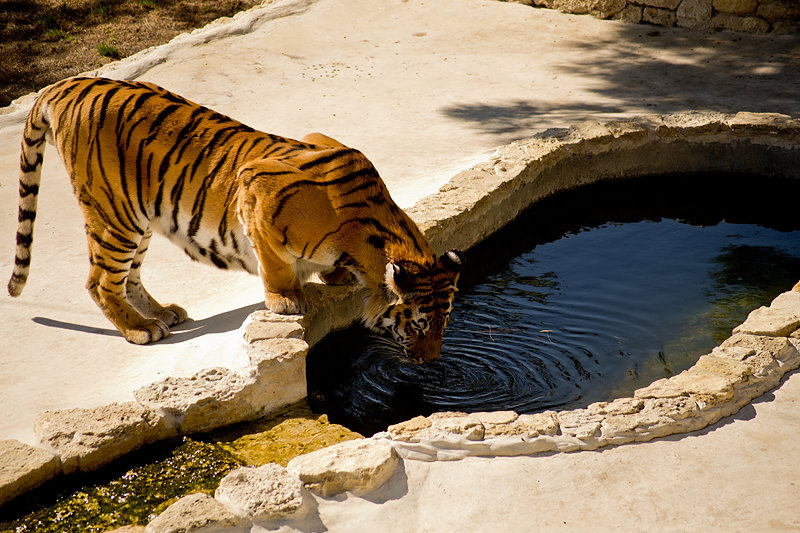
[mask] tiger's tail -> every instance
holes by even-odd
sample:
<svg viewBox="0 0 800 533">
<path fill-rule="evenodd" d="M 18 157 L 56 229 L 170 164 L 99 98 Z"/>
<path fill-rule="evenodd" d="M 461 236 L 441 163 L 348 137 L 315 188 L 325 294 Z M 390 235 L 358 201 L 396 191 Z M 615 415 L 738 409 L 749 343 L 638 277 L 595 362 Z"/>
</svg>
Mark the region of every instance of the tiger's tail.
<svg viewBox="0 0 800 533">
<path fill-rule="evenodd" d="M 13 273 L 8 284 L 8 291 L 11 296 L 16 297 L 20 295 L 29 276 L 34 224 L 37 212 L 37 205 L 39 189 L 41 178 L 41 169 L 47 134 L 50 130 L 50 125 L 46 116 L 44 99 L 40 97 L 34 105 L 27 119 L 22 139 L 20 161 L 18 226 L 16 236 L 16 248 Z"/>
</svg>

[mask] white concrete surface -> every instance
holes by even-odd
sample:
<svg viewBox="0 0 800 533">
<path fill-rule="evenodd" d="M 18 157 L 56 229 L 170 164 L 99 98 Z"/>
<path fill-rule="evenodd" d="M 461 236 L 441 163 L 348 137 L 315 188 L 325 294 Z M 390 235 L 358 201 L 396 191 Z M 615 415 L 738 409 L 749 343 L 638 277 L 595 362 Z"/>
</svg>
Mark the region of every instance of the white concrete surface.
<svg viewBox="0 0 800 533">
<path fill-rule="evenodd" d="M 800 512 L 796 506 L 800 488 L 800 445 L 796 440 L 800 432 L 800 375 L 795 373 L 779 388 L 729 418 L 702 431 L 638 444 L 607 448 L 594 452 L 581 452 L 532 457 L 496 458 L 469 458 L 454 462 L 425 463 L 405 461 L 405 471 L 367 499 L 349 495 L 343 501 L 318 498 L 320 521 L 331 531 L 353 533 L 383 531 L 398 533 L 505 531 L 509 532 L 771 532 L 800 530 Z"/>
<path fill-rule="evenodd" d="M 363 150 L 372 159 L 400 204 L 406 207 L 444 183 L 455 171 L 487 156 L 497 146 L 548 127 L 564 127 L 579 120 L 698 109 L 732 112 L 742 110 L 800 114 L 800 42 L 796 36 L 769 37 L 635 26 L 489 0 L 309 0 L 279 1 L 104 70 L 107 75 L 152 81 L 266 131 L 296 137 L 319 130 Z M 533 458 L 467 460 L 455 463 L 407 463 L 408 478 L 395 481 L 381 505 L 356 497 L 320 502 L 320 518 L 331 531 L 367 531 L 592 530 L 741 530 L 800 529 L 800 513 L 793 504 L 798 496 L 798 378 L 794 375 L 767 401 L 703 434 L 602 451 Z M 193 319 L 160 344 L 141 347 L 127 344 L 99 312 L 83 288 L 88 263 L 80 213 L 54 149 L 47 149 L 29 284 L 19 300 L 0 295 L 0 437 L 33 442 L 33 418 L 44 409 L 88 407 L 132 399 L 133 389 L 169 375 L 187 375 L 207 366 L 233 365 L 224 346 L 240 340 L 236 330 L 249 312 L 261 305 L 259 279 L 194 264 L 165 239 L 154 239 L 143 276 L 155 297 L 185 305 Z M 10 276 L 16 220 L 18 150 L 22 113 L 0 114 L 0 239 L 0 270 Z"/>
</svg>

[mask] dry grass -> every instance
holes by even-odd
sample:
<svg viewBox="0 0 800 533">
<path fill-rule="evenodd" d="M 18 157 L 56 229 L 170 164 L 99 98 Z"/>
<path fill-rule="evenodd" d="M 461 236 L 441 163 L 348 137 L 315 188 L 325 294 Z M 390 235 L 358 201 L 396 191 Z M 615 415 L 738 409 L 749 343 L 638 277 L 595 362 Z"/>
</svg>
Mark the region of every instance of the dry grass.
<svg viewBox="0 0 800 533">
<path fill-rule="evenodd" d="M 201 27 L 219 17 L 231 16 L 237 12 L 259 4 L 261 0 L 0 0 L 0 106 L 6 106 L 15 98 L 38 89 L 63 78 L 96 68 L 116 59 L 128 56 L 148 47 L 164 43 L 180 33 Z"/>
</svg>

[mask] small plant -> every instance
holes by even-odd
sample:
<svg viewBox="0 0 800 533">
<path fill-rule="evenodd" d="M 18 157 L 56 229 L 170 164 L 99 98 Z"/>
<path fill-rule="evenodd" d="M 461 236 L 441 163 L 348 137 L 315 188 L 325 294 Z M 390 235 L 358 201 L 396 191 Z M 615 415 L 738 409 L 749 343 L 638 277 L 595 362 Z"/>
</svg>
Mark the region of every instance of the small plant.
<svg viewBox="0 0 800 533">
<path fill-rule="evenodd" d="M 57 40 L 63 40 L 70 41 L 74 40 L 74 36 L 71 35 L 61 28 L 51 28 L 45 31 L 45 35 L 49 38 Z"/>
<path fill-rule="evenodd" d="M 69 34 L 59 23 L 55 15 L 51 13 L 43 16 L 39 19 L 39 23 L 43 26 L 45 37 L 56 40 L 74 40 L 74 37 Z"/>
<path fill-rule="evenodd" d="M 147 9 L 154 9 L 158 6 L 156 0 L 139 0 L 140 1 L 138 3 L 142 6 Z"/>
<path fill-rule="evenodd" d="M 121 52 L 114 45 L 103 42 L 98 45 L 97 50 L 101 56 L 113 59 L 120 59 L 123 57 Z"/>
<path fill-rule="evenodd" d="M 109 18 L 109 6 L 107 5 L 100 4 L 91 10 L 91 14 L 98 16 L 102 18 Z"/>
</svg>

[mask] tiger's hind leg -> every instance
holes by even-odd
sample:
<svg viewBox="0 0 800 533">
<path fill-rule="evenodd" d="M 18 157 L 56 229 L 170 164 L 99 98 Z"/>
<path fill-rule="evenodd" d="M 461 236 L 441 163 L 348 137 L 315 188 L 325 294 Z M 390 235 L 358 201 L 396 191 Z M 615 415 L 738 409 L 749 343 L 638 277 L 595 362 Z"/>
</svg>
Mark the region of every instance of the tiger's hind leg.
<svg viewBox="0 0 800 533">
<path fill-rule="evenodd" d="M 119 227 L 109 228 L 104 221 L 109 219 L 88 202 L 81 205 L 85 216 L 90 258 L 90 271 L 86 286 L 96 304 L 129 342 L 136 344 L 145 344 L 159 340 L 169 334 L 169 329 L 166 323 L 159 318 L 143 316 L 127 299 L 127 288 L 129 272 L 144 234 Z"/>
<path fill-rule="evenodd" d="M 180 306 L 173 304 L 162 305 L 153 298 L 143 286 L 140 275 L 141 267 L 152 236 L 152 231 L 148 229 L 139 243 L 128 274 L 126 288 L 127 301 L 144 316 L 161 320 L 168 326 L 180 324 L 188 318 L 188 313 Z"/>
</svg>

